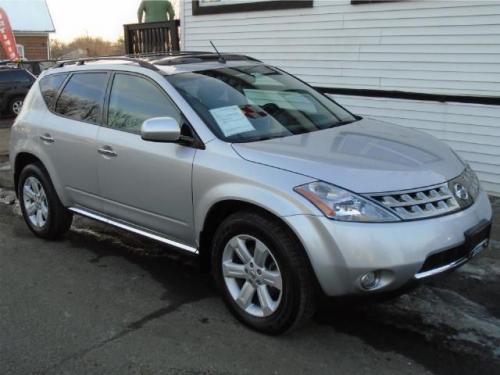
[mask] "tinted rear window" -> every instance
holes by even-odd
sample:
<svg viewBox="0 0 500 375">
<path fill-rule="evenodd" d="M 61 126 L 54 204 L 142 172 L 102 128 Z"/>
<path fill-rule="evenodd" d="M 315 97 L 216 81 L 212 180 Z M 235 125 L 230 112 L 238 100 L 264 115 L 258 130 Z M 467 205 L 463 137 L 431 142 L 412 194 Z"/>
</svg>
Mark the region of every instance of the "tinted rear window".
<svg viewBox="0 0 500 375">
<path fill-rule="evenodd" d="M 106 88 L 108 81 L 108 73 L 80 73 L 72 76 L 66 85 L 57 101 L 56 108 L 56 112 L 60 114 L 75 120 L 88 122 L 96 124 L 100 122 Z"/>
<path fill-rule="evenodd" d="M 58 92 L 68 75 L 69 74 L 59 74 L 55 75 L 51 75 L 44 78 L 40 81 L 40 88 L 44 99 L 48 107 L 52 108 L 56 98 Z"/>
</svg>

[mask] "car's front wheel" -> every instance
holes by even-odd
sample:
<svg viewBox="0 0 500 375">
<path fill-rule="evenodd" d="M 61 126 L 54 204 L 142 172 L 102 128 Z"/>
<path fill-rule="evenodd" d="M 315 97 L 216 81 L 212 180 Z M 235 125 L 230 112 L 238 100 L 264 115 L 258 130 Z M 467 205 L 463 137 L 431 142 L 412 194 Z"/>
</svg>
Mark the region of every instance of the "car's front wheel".
<svg viewBox="0 0 500 375">
<path fill-rule="evenodd" d="M 255 212 L 241 212 L 232 215 L 224 221 L 218 229 L 214 238 L 212 250 L 212 267 L 216 281 L 222 292 L 225 302 L 236 317 L 245 324 L 258 331 L 270 334 L 280 334 L 302 323 L 314 313 L 315 309 L 313 277 L 301 244 L 287 228 L 279 221 Z"/>
<path fill-rule="evenodd" d="M 18 194 L 22 213 L 25 221 L 32 232 L 36 235 L 43 238 L 51 240 L 55 239 L 69 230 L 72 222 L 72 214 L 61 203 L 46 171 L 40 163 L 26 165 L 20 174 L 18 188 Z"/>
</svg>

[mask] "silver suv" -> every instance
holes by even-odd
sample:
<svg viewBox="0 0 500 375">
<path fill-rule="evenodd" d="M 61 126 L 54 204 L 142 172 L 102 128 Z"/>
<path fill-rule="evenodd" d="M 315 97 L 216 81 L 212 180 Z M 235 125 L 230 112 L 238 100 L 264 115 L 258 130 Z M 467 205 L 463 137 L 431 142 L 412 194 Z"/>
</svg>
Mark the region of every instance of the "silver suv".
<svg viewBox="0 0 500 375">
<path fill-rule="evenodd" d="M 276 334 L 292 329 L 314 313 L 316 296 L 365 295 L 399 289 L 410 282 L 456 268 L 487 247 L 492 213 L 487 194 L 481 189 L 476 175 L 448 146 L 426 134 L 355 115 L 301 81 L 279 69 L 244 56 L 203 53 L 182 53 L 175 55 L 141 58 L 105 58 L 62 63 L 42 74 L 30 92 L 12 130 L 10 155 L 15 175 L 15 183 L 25 221 L 33 233 L 45 239 L 55 239 L 70 228 L 73 214 L 83 215 L 156 240 L 196 255 L 210 268 L 228 307 L 240 321 L 259 331 Z"/>
</svg>

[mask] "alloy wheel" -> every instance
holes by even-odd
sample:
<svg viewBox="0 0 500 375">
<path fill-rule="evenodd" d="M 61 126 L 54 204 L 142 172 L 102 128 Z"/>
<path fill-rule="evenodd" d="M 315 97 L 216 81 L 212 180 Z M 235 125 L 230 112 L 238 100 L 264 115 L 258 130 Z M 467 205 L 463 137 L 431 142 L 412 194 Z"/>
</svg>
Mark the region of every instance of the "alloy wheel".
<svg viewBox="0 0 500 375">
<path fill-rule="evenodd" d="M 16 115 L 18 115 L 20 112 L 22 108 L 23 104 L 23 100 L 17 100 L 13 102 L 12 107 L 12 112 Z"/>
<path fill-rule="evenodd" d="M 33 226 L 40 229 L 44 227 L 47 222 L 49 213 L 47 196 L 41 182 L 36 177 L 30 176 L 25 181 L 23 187 L 23 202 L 26 215 Z"/>
<path fill-rule="evenodd" d="M 255 317 L 267 317 L 273 314 L 278 308 L 282 299 L 283 289 L 282 275 L 277 262 L 270 249 L 261 241 L 251 235 L 236 235 L 225 246 L 222 258 L 222 270 L 226 287 L 236 304 L 247 313 Z"/>
</svg>

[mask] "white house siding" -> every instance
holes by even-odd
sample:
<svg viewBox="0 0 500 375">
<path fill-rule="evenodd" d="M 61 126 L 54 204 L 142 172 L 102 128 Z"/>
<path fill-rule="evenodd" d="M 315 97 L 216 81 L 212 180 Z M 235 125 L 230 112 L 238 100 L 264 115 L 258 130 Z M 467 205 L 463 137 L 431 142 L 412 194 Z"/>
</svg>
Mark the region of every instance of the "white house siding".
<svg viewBox="0 0 500 375">
<path fill-rule="evenodd" d="M 375 4 L 351 5 L 350 0 L 314 0 L 314 8 L 192 16 L 192 1 L 184 0 L 182 8 L 182 37 L 184 50 L 209 50 L 209 40 L 213 41 L 221 51 L 248 54 L 269 63 L 279 66 L 316 86 L 335 88 L 364 89 L 455 95 L 500 97 L 500 1 L 430 1 L 408 0 Z M 354 112 L 426 131 L 449 143 L 477 170 L 486 188 L 493 193 L 500 194 L 500 106 L 373 98 L 334 95 L 336 99 Z"/>
</svg>

